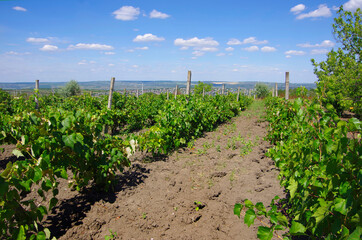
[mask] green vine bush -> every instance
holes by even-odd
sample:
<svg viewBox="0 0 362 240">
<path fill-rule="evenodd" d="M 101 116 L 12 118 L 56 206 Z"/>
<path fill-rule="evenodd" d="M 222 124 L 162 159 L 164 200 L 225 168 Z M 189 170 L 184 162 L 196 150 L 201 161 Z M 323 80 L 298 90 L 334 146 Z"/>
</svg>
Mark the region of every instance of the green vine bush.
<svg viewBox="0 0 362 240">
<path fill-rule="evenodd" d="M 286 225 L 286 219 L 279 213 L 275 213 L 276 206 L 272 204 L 273 213 L 266 212 L 260 202 L 254 206 L 251 202 L 245 202 L 245 205 L 236 204 L 234 210 L 236 215 L 240 216 L 241 209 L 246 209 L 245 222 L 249 225 L 254 222 L 255 215 L 262 215 L 268 217 L 272 225 L 271 227 L 260 227 L 258 233 L 259 239 L 271 239 L 275 231 L 287 229 L 284 240 L 294 236 L 303 235 L 313 239 L 360 239 L 362 230 L 360 217 L 362 213 L 361 204 L 362 162 L 361 123 L 357 118 L 352 118 L 347 121 L 341 120 L 338 116 L 334 107 L 330 104 L 323 108 L 320 102 L 298 99 L 293 102 L 278 98 L 270 98 L 267 102 L 267 119 L 270 123 L 269 132 L 267 137 L 275 146 L 268 153 L 280 170 L 279 177 L 281 186 L 285 187 L 288 193 L 287 202 L 280 202 L 281 208 L 291 221 Z"/>
</svg>

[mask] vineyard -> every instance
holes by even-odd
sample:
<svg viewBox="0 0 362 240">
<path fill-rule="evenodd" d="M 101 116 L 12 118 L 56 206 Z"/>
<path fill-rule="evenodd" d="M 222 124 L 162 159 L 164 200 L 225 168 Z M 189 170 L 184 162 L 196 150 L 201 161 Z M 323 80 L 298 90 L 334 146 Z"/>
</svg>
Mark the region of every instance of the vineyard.
<svg viewBox="0 0 362 240">
<path fill-rule="evenodd" d="M 179 96 L 173 100 L 167 100 L 165 95 L 144 94 L 138 98 L 114 93 L 112 102 L 113 109 L 106 109 L 107 97 L 97 98 L 86 95 L 64 98 L 49 95 L 39 98 L 39 110 L 35 109 L 34 96 L 29 98 L 12 98 L 2 92 L 1 117 L 1 131 L 0 140 L 1 144 L 16 144 L 16 148 L 13 152 L 20 160 L 8 163 L 0 175 L 1 219 L 0 227 L 2 238 L 33 239 L 49 239 L 52 233 L 41 225 L 42 220 L 58 204 L 59 179 L 69 180 L 69 187 L 81 192 L 91 183 L 97 190 L 106 192 L 114 190 L 116 177 L 131 164 L 129 159 L 136 149 L 149 153 L 155 158 L 168 154 L 178 149 L 189 145 L 206 131 L 211 131 L 224 122 L 237 115 L 249 105 L 251 101 L 248 97 L 241 97 L 238 102 L 235 94 L 224 96 Z M 45 204 L 39 204 L 26 196 L 35 189 Z"/>
</svg>

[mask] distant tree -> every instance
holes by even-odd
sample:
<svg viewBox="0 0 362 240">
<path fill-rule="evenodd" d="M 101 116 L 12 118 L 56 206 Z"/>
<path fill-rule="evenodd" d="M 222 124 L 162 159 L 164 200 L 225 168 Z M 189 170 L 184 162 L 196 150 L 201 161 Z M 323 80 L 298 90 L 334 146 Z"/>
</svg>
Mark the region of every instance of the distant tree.
<svg viewBox="0 0 362 240">
<path fill-rule="evenodd" d="M 255 85 L 255 89 L 256 95 L 258 98 L 263 98 L 267 97 L 270 93 L 268 85 L 262 83 L 258 83 Z"/>
<path fill-rule="evenodd" d="M 208 92 L 212 90 L 212 86 L 211 84 L 207 84 L 200 81 L 198 81 L 198 83 L 194 88 L 194 93 L 197 94 L 201 94 L 203 93 L 203 89 L 205 88 L 205 92 Z"/>
<path fill-rule="evenodd" d="M 65 95 L 67 97 L 78 95 L 82 94 L 81 93 L 81 89 L 79 85 L 76 80 L 70 80 L 72 81 L 68 82 L 62 90 L 63 95 Z"/>
</svg>

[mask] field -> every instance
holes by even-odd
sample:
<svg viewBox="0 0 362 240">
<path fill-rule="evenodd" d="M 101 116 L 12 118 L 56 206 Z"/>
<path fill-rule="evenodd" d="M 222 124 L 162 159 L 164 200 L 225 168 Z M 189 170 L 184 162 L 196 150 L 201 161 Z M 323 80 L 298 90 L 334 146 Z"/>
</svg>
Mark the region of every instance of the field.
<svg viewBox="0 0 362 240">
<path fill-rule="evenodd" d="M 4 220 L 0 225 L 2 238 L 35 239 L 57 238 L 62 239 L 258 239 L 278 239 L 285 233 L 286 239 L 301 235 L 320 238 L 328 236 L 337 239 L 357 239 L 359 235 L 360 193 L 361 123 L 356 119 L 340 120 L 330 108 L 326 110 L 308 100 L 297 99 L 289 102 L 278 98 L 254 101 L 241 95 L 238 102 L 235 94 L 210 96 L 179 96 L 175 99 L 167 99 L 166 95 L 145 94 L 137 98 L 116 93 L 113 97 L 112 109 L 105 108 L 108 97 L 98 98 L 85 95 L 68 98 L 44 96 L 39 99 L 39 109 L 35 110 L 34 99 L 12 98 L 4 93 L 1 108 L 1 143 L 5 150 L 0 156 L 1 177 L 0 184 L 1 216 Z M 269 204 L 276 194 L 282 199 L 278 202 Z M 245 226 L 236 215 L 243 218 Z"/>
</svg>

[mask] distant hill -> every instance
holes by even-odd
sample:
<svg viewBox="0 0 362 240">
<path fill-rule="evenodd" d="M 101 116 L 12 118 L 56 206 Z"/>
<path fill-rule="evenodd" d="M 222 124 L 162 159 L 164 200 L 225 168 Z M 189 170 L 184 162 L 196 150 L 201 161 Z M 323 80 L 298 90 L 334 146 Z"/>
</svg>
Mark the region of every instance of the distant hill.
<svg viewBox="0 0 362 240">
<path fill-rule="evenodd" d="M 186 88 L 186 81 L 122 81 L 115 81 L 115 90 L 130 89 L 142 89 L 142 84 L 144 89 L 152 89 L 173 88 L 177 85 L 181 88 Z M 220 88 L 224 83 L 226 88 L 236 88 L 253 89 L 257 82 L 209 82 L 205 81 L 205 83 L 212 84 L 216 88 Z M 90 81 L 88 82 L 78 82 L 82 89 L 93 90 L 105 90 L 109 89 L 110 81 Z M 0 88 L 5 89 L 35 89 L 35 83 L 29 82 L 20 82 L 18 83 L 0 83 Z M 40 82 L 39 87 L 43 89 L 61 88 L 61 87 L 65 86 L 66 82 Z M 290 88 L 296 88 L 302 86 L 306 87 L 308 89 L 312 89 L 317 87 L 314 83 L 290 83 Z M 275 87 L 275 83 L 269 82 L 259 82 L 266 84 L 271 87 Z M 285 88 L 284 83 L 278 83 L 278 89 L 282 90 Z M 196 85 L 198 83 L 193 81 L 192 85 Z"/>
</svg>

